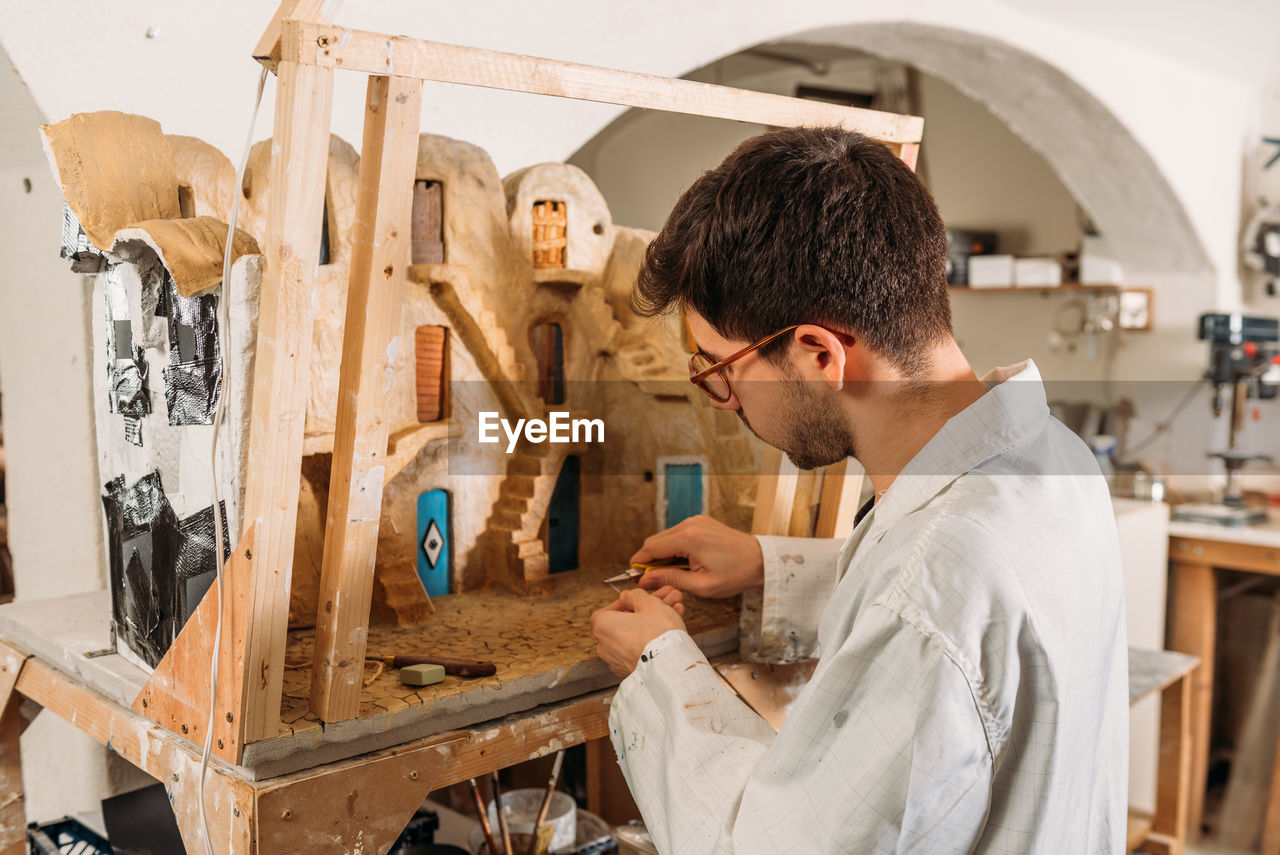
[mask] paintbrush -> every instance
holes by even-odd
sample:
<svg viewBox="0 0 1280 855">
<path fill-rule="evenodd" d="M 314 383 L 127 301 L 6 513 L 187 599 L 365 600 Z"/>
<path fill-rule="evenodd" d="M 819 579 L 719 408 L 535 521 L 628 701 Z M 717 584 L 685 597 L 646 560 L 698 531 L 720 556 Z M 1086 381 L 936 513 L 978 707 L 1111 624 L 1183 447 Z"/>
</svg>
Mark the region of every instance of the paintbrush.
<svg viewBox="0 0 1280 855">
<path fill-rule="evenodd" d="M 503 843 L 502 855 L 513 855 L 508 824 L 502 800 L 498 775 L 498 771 L 492 771 L 491 776 L 491 784 L 498 817 L 500 831 Z"/>
<path fill-rule="evenodd" d="M 471 791 L 477 808 L 480 823 L 489 853 L 497 855 L 497 847 L 484 803 L 475 778 L 471 778 L 469 782 Z"/>
<path fill-rule="evenodd" d="M 564 758 L 564 749 L 557 753 L 540 808 L 533 826 L 534 835 L 530 842 L 526 855 L 543 855 L 537 851 L 540 847 L 545 853 L 546 846 L 542 846 L 542 839 L 541 828 L 546 819 L 554 793 L 555 793 Z"/>
</svg>

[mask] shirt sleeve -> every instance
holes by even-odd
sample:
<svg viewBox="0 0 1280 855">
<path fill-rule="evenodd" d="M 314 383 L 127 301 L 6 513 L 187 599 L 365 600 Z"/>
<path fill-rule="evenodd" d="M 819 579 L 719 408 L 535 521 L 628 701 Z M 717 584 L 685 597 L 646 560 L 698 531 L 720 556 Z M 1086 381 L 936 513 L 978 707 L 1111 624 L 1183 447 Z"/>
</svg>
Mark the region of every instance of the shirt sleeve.
<svg viewBox="0 0 1280 855">
<path fill-rule="evenodd" d="M 819 657 L 818 627 L 824 610 L 832 595 L 838 576 L 838 561 L 845 540 L 798 537 L 758 536 L 764 561 L 764 590 L 744 593 L 740 630 L 740 653 L 745 660 L 783 664 Z"/>
<path fill-rule="evenodd" d="M 658 849 L 664 855 L 763 855 L 782 852 L 829 853 L 968 853 L 979 843 L 989 807 L 992 761 L 982 721 L 967 679 L 936 641 L 885 606 L 867 609 L 842 647 L 825 655 L 813 678 L 793 704 L 787 721 L 777 735 L 723 685 L 687 634 L 673 630 L 653 642 L 636 671 L 620 684 L 610 714 L 611 736 L 625 776 Z"/>
</svg>

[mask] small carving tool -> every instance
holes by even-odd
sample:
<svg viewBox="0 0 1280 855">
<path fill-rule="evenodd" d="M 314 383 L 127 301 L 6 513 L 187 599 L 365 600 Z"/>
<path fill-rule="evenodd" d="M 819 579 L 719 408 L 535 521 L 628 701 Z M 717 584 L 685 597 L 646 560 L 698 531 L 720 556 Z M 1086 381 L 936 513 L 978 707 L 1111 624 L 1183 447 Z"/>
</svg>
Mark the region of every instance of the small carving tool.
<svg viewBox="0 0 1280 855">
<path fill-rule="evenodd" d="M 665 568 L 689 570 L 690 566 L 685 558 L 673 556 L 672 557 L 641 563 L 632 563 L 628 569 L 622 573 L 609 578 L 603 581 L 618 591 L 616 583 L 637 580 L 651 569 Z"/>
</svg>

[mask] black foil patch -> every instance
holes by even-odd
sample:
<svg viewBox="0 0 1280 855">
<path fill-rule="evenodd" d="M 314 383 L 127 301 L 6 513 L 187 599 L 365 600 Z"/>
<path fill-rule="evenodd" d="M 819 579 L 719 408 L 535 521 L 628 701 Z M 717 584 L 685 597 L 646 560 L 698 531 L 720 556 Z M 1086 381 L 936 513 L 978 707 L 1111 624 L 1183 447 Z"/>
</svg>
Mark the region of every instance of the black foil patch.
<svg viewBox="0 0 1280 855">
<path fill-rule="evenodd" d="M 179 521 L 164 492 L 158 469 L 129 486 L 122 475 L 105 484 L 103 503 L 107 524 L 108 548 L 115 632 L 135 653 L 152 667 L 157 665 L 213 581 L 216 572 L 212 506 Z M 223 559 L 230 553 L 224 502 L 220 507 L 224 524 Z"/>
<path fill-rule="evenodd" d="M 169 423 L 173 426 L 212 423 L 221 388 L 222 368 L 218 343 L 217 297 L 211 294 L 195 297 L 184 297 L 177 293 L 175 282 L 166 270 L 155 315 L 167 317 L 169 332 L 169 367 L 164 370 L 165 394 Z"/>
<path fill-rule="evenodd" d="M 110 355 L 108 367 L 109 391 L 109 412 L 140 418 L 151 412 L 148 378 L 149 368 L 142 348 L 133 344 L 131 320 L 127 317 L 115 317 L 112 312 L 112 298 L 107 299 L 107 350 Z M 134 429 L 133 433 L 138 440 L 134 444 L 141 444 L 140 429 Z M 126 437 L 130 437 L 130 429 L 126 423 Z"/>
<path fill-rule="evenodd" d="M 71 259 L 71 268 L 74 273 L 97 273 L 105 267 L 105 256 L 90 243 L 77 217 L 64 201 L 60 257 Z"/>
</svg>

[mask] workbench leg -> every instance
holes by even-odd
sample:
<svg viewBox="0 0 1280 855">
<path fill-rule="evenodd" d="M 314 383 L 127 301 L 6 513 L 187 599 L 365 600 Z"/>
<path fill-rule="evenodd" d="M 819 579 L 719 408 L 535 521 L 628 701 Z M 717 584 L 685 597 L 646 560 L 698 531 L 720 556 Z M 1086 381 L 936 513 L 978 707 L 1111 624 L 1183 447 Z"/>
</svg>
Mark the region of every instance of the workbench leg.
<svg viewBox="0 0 1280 855">
<path fill-rule="evenodd" d="M 1263 827 L 1260 851 L 1261 855 L 1280 855 L 1280 743 L 1278 743 L 1272 766 L 1272 772 Z"/>
<path fill-rule="evenodd" d="M 0 855 L 23 855 L 27 852 L 25 807 L 20 750 L 20 737 L 29 722 L 20 712 L 23 697 L 14 689 L 25 658 L 6 650 L 0 658 Z"/>
<path fill-rule="evenodd" d="M 1193 680 L 1196 672 L 1192 671 L 1165 689 L 1161 694 L 1160 742 L 1156 804 L 1150 836 L 1143 846 L 1144 851 L 1159 851 L 1179 855 L 1183 852 L 1186 840 L 1188 808 L 1191 788 Z"/>
<path fill-rule="evenodd" d="M 1197 656 L 1201 663 L 1191 676 L 1191 770 L 1187 817 L 1187 842 L 1195 842 L 1200 835 L 1208 767 L 1216 637 L 1217 580 L 1214 568 L 1206 565 L 1175 561 L 1171 562 L 1173 598 L 1169 619 L 1171 649 Z"/>
</svg>

